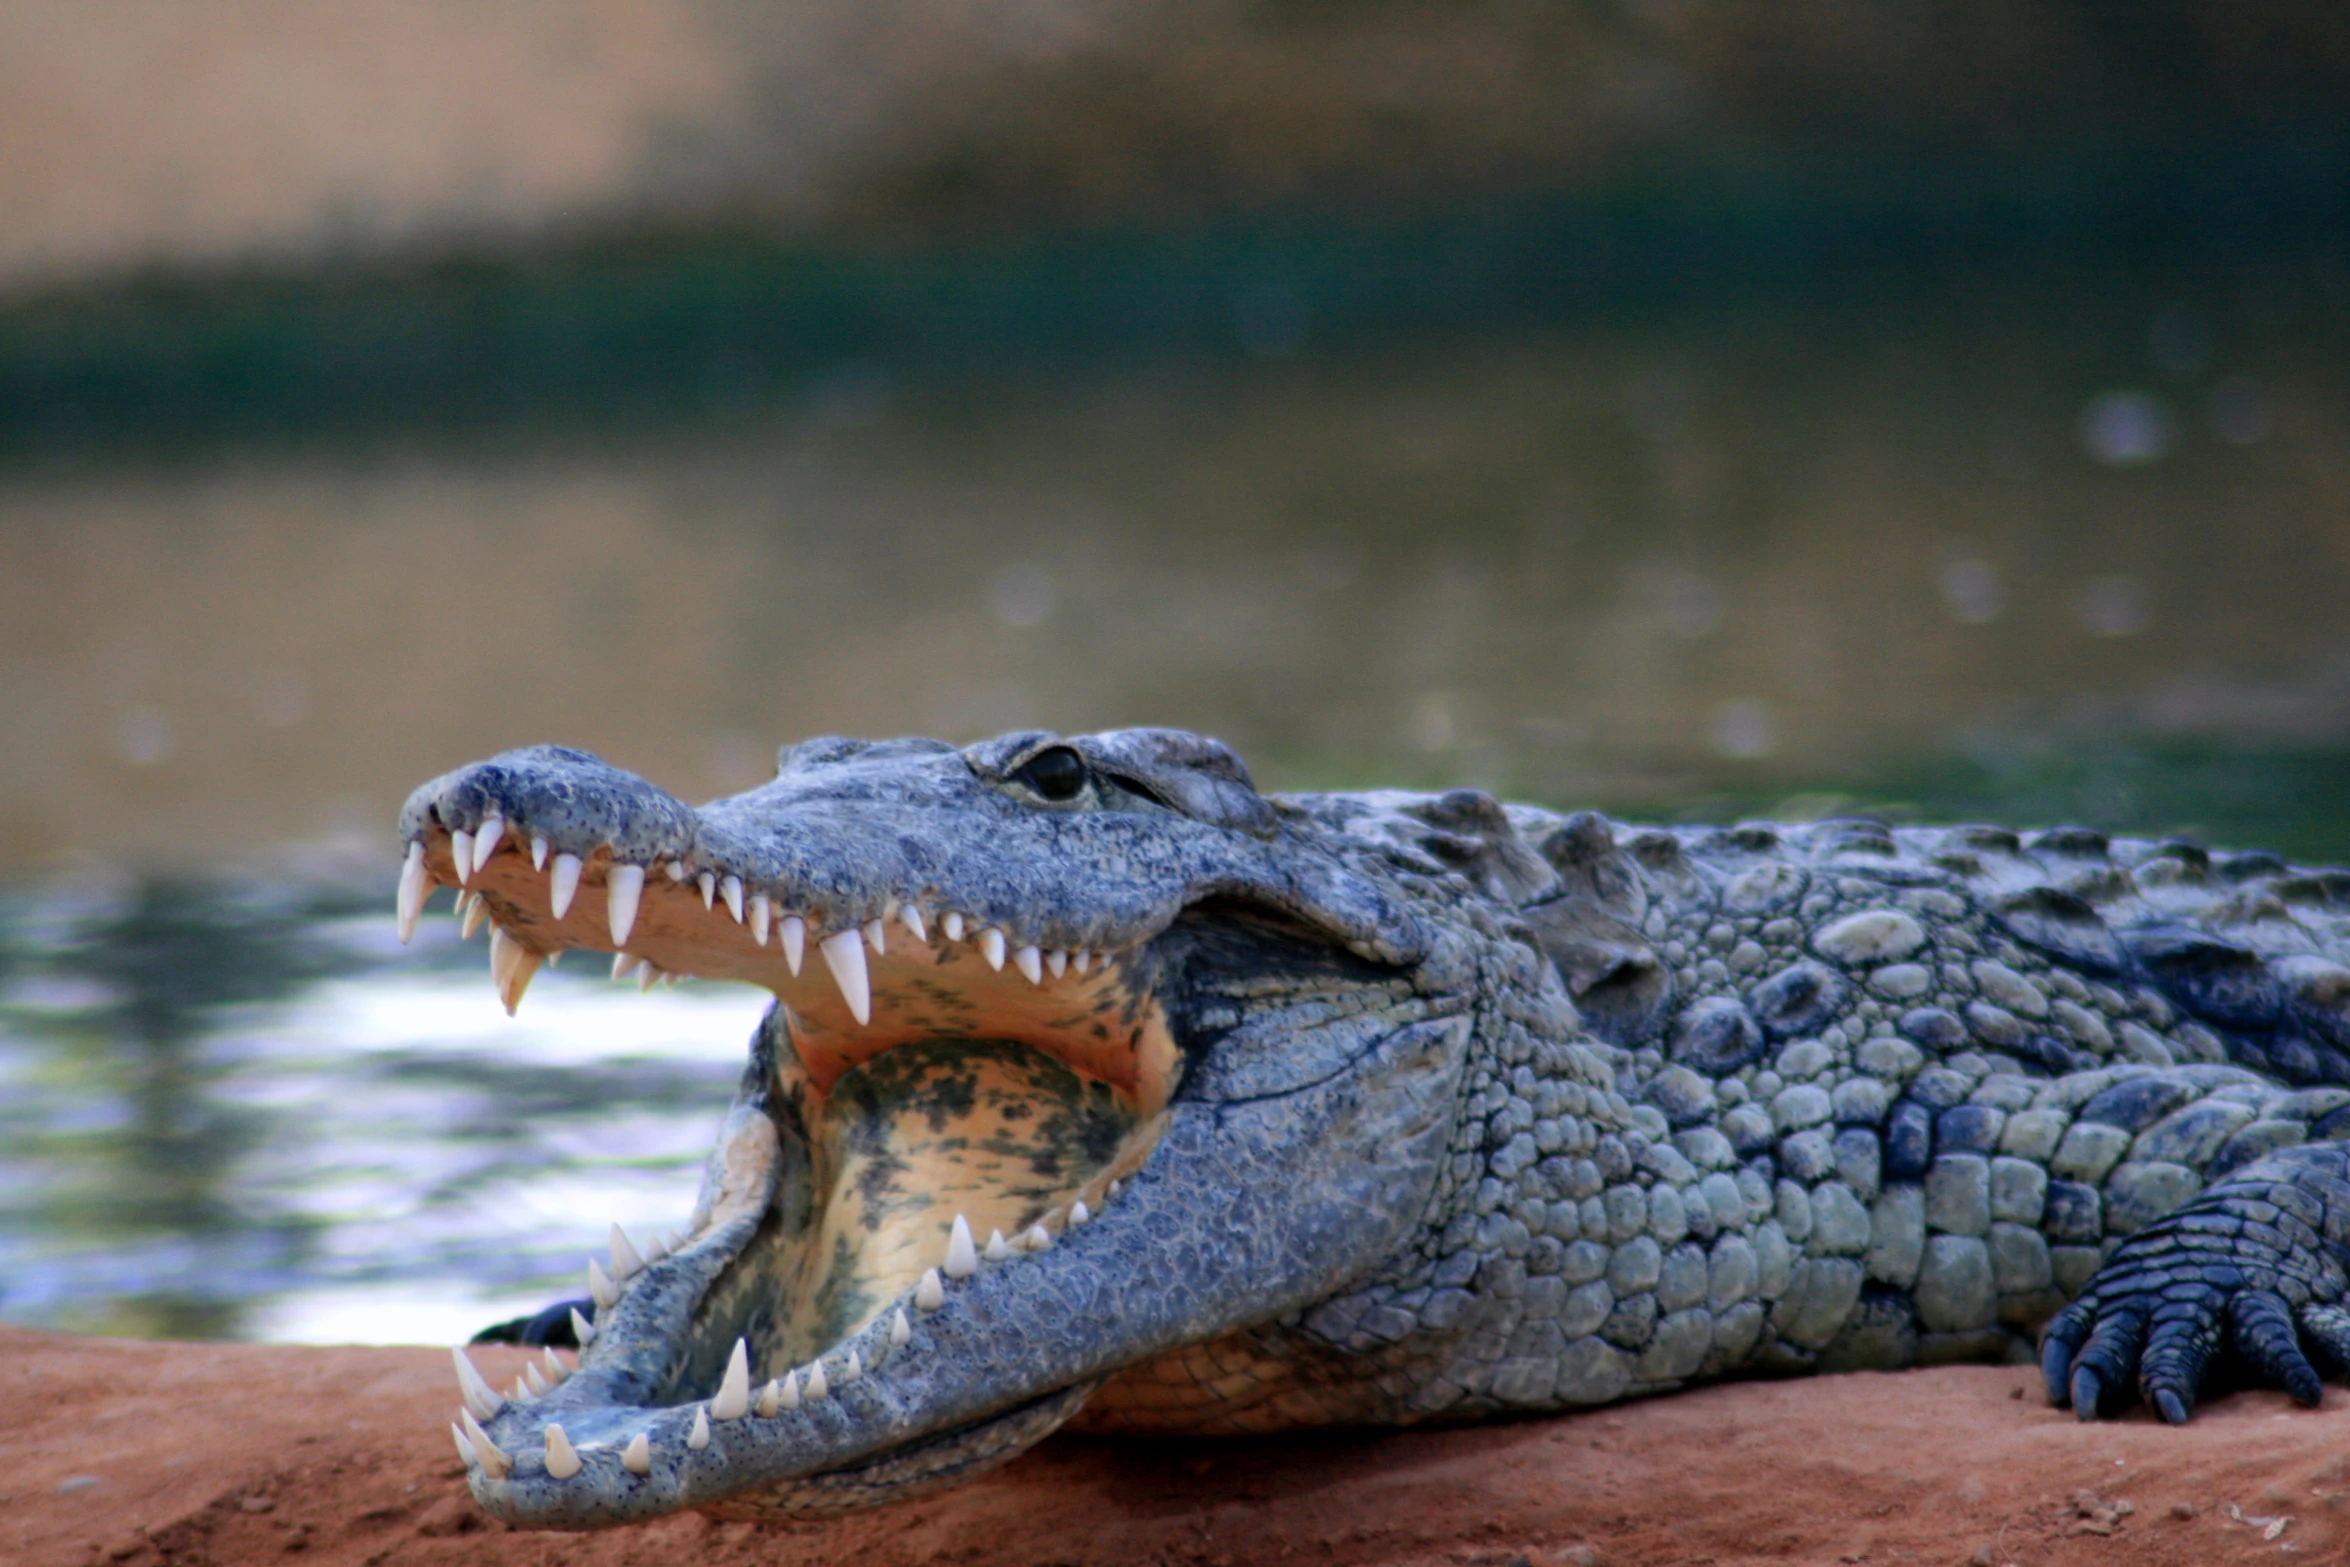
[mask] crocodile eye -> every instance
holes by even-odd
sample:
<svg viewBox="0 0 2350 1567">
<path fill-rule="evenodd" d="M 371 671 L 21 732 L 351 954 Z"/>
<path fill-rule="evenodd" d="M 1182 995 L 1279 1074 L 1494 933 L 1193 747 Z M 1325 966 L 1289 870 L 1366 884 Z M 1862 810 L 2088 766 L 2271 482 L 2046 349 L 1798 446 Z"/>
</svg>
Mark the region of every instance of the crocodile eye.
<svg viewBox="0 0 2350 1567">
<path fill-rule="evenodd" d="M 1085 764 L 1072 749 L 1056 746 L 1041 752 L 1023 765 L 1012 776 L 1043 799 L 1055 802 L 1064 802 L 1076 798 L 1083 789 L 1087 774 Z"/>
</svg>

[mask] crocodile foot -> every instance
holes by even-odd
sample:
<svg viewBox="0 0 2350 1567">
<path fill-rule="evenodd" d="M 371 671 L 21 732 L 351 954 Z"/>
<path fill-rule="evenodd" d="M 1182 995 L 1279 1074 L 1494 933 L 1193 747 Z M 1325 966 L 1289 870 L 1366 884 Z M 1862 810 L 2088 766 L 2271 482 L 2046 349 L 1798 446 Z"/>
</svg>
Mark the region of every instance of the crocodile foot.
<svg viewBox="0 0 2350 1567">
<path fill-rule="evenodd" d="M 2199 1393 L 2226 1350 L 2263 1384 L 2283 1387 L 2298 1404 L 2315 1406 L 2321 1397 L 2321 1378 L 2308 1350 L 2334 1368 L 2350 1366 L 2350 1154 L 2337 1145 L 2292 1148 L 2259 1161 L 2122 1242 L 2072 1303 L 2052 1321 L 2042 1337 L 2041 1362 L 2049 1398 L 2057 1407 L 2072 1406 L 2085 1421 L 2116 1413 L 2128 1402 L 2132 1386 L 2172 1425 L 2189 1420 Z"/>
</svg>

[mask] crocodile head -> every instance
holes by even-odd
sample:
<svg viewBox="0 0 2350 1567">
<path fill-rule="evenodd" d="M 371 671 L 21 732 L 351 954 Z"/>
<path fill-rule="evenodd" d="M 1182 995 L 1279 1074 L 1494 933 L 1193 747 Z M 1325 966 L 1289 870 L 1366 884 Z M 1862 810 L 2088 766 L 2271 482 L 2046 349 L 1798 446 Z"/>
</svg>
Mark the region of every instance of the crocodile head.
<svg viewBox="0 0 2350 1567">
<path fill-rule="evenodd" d="M 457 1440 L 481 1503 L 518 1525 L 580 1529 L 692 1507 L 738 1516 L 806 1514 L 909 1495 L 1000 1462 L 1076 1415 L 1103 1428 L 1236 1431 L 1380 1416 L 1409 1388 L 1393 1357 L 1377 1374 L 1311 1331 L 1311 1311 L 1416 1253 L 1461 1136 L 1464 1075 L 1495 966 L 1533 961 L 1466 885 L 1377 827 L 1375 798 L 1268 799 L 1221 744 L 1172 731 L 1131 730 L 1073 739 L 1027 732 L 959 750 L 935 742 L 816 740 L 787 750 L 766 786 L 696 808 L 576 750 L 518 750 L 427 783 L 404 807 L 403 921 L 436 884 L 461 885 L 492 921 L 492 972 L 510 1008 L 542 960 L 570 947 L 615 951 L 617 968 L 754 983 L 774 993 L 685 1233 L 648 1255 L 616 1235 L 612 1273 L 590 1267 L 597 1309 L 575 1373 L 501 1398 L 463 1367 L 469 1408 Z"/>
</svg>

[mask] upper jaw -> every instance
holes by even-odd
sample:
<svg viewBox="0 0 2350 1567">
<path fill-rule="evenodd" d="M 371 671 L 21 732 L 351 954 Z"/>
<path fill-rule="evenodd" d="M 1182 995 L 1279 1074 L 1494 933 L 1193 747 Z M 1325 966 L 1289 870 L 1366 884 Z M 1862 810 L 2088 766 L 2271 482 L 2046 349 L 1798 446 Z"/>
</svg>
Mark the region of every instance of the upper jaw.
<svg viewBox="0 0 2350 1567">
<path fill-rule="evenodd" d="M 1089 971 L 1162 927 L 1181 905 L 1130 883 L 1088 887 L 1085 900 L 1056 896 L 988 835 L 985 822 L 960 822 L 953 841 L 923 833 L 934 799 L 879 800 L 840 785 L 820 792 L 777 784 L 697 810 L 584 753 L 537 747 L 463 769 L 416 790 L 400 821 L 405 858 L 398 910 L 405 937 L 433 886 L 450 884 L 485 897 L 508 956 L 499 980 L 510 1009 L 543 959 L 569 947 L 618 951 L 663 973 L 743 980 L 774 990 L 820 1029 L 873 1024 L 875 977 L 866 956 L 943 954 L 966 942 L 976 960 L 1040 986 Z M 1009 814 L 963 771 L 958 805 Z M 950 781 L 960 762 L 951 753 L 935 771 Z"/>
<path fill-rule="evenodd" d="M 949 952 L 959 940 L 994 972 L 1013 972 L 1039 988 L 1076 976 L 1161 934 L 1196 898 L 1225 892 L 1253 900 L 1305 922 L 1367 959 L 1405 966 L 1425 954 L 1429 933 L 1389 890 L 1304 845 L 1190 820 L 1176 813 L 1042 812 L 1005 799 L 962 754 L 924 742 L 893 742 L 697 809 L 585 753 L 547 746 L 515 751 L 431 781 L 408 797 L 399 824 L 405 858 L 398 902 L 404 939 L 436 884 L 482 893 L 494 921 L 493 968 L 510 1011 L 545 958 L 572 947 L 615 951 L 655 972 L 741 980 L 772 989 L 817 1030 L 889 1028 L 866 954 Z M 898 1009 L 909 1019 L 922 1015 L 917 993 L 901 992 Z"/>
</svg>

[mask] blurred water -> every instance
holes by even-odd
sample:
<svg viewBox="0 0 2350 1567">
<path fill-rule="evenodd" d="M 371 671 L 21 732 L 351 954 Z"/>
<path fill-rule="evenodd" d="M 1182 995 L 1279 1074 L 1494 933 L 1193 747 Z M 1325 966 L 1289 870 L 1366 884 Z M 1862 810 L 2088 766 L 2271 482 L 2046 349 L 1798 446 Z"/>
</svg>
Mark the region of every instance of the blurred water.
<svg viewBox="0 0 2350 1567">
<path fill-rule="evenodd" d="M 541 976 L 515 1022 L 441 919 L 412 954 L 388 947 L 392 812 L 416 782 L 473 757 L 540 740 L 587 746 L 691 799 L 755 783 L 779 743 L 827 732 L 973 737 L 1020 725 L 1186 724 L 1238 743 L 1268 786 L 1474 783 L 1545 803 L 1678 818 L 1850 810 L 2172 832 L 2350 862 L 2350 268 L 2325 249 L 2178 265 L 2133 258 L 1798 301 L 1716 297 L 1660 309 L 1329 340 L 1313 312 L 1249 295 L 1236 351 L 1147 350 L 1064 366 L 934 377 L 859 358 L 803 381 L 725 380 L 691 419 L 218 449 L 0 467 L 0 866 L 18 890 L 0 925 L 0 1317 L 127 1332 L 445 1341 L 568 1292 L 613 1217 L 640 1232 L 680 1222 L 760 1002 L 690 988 L 641 998 L 572 967 Z"/>
<path fill-rule="evenodd" d="M 241 946 L 251 956 L 252 1000 L 180 1008 L 158 997 L 155 970 L 124 986 L 70 981 L 80 955 L 122 945 L 159 899 L 152 888 L 69 914 L 19 949 L 19 976 L 0 1002 L 0 1313 L 10 1320 L 116 1332 L 250 1336 L 304 1342 L 448 1342 L 582 1288 L 581 1265 L 615 1219 L 642 1237 L 682 1224 L 763 997 L 696 985 L 641 996 L 572 968 L 541 975 L 518 1019 L 508 1019 L 490 991 L 480 942 L 460 950 L 453 920 L 428 921 L 412 954 L 392 943 L 388 916 L 287 910 L 275 944 L 260 938 L 231 892 L 180 888 L 169 897 L 187 941 L 173 959 L 195 968 Z"/>
</svg>

